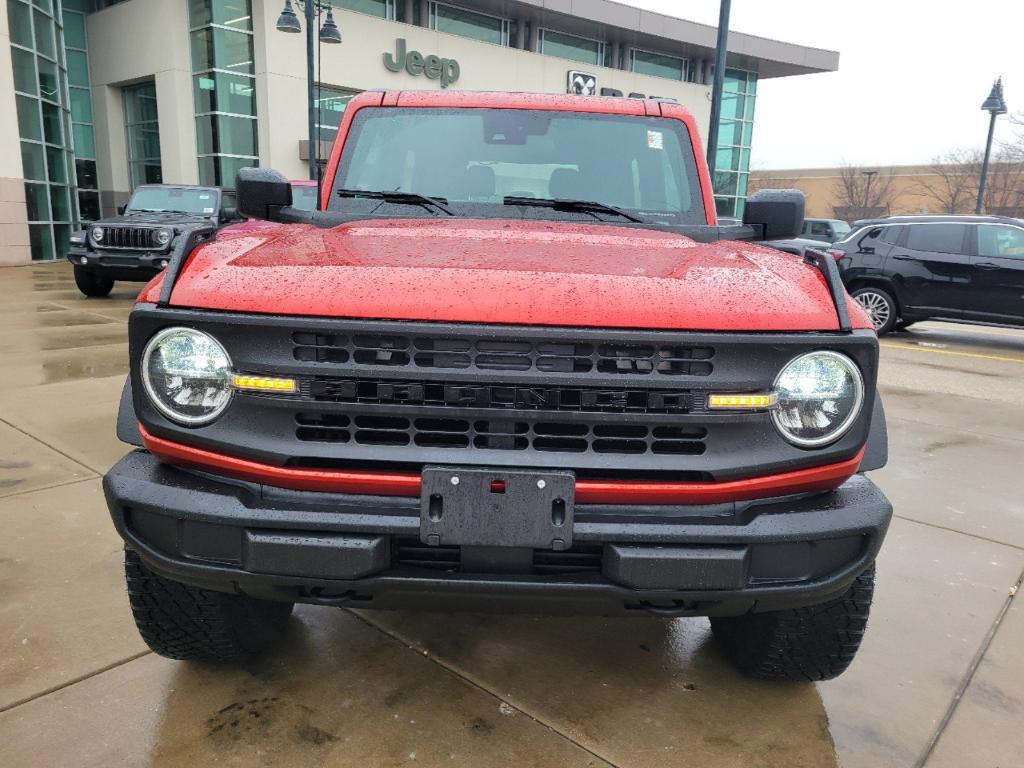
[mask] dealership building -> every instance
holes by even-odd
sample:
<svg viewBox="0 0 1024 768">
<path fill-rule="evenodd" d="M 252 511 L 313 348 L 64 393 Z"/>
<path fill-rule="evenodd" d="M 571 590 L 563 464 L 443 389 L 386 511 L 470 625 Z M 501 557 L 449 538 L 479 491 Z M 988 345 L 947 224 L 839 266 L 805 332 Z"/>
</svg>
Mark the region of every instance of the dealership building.
<svg viewBox="0 0 1024 768">
<path fill-rule="evenodd" d="M 257 164 L 278 169 L 292 178 L 308 177 L 305 35 L 284 33 L 276 28 L 285 0 L 2 0 L 0 7 L 0 60 L 0 265 L 62 257 L 72 231 L 124 203 L 136 185 L 147 183 L 196 183 L 232 186 L 237 168 Z M 616 94 L 674 98 L 694 113 L 704 134 L 709 121 L 716 30 L 712 27 L 603 0 L 333 0 L 333 15 L 342 36 L 341 44 L 319 44 L 317 119 L 322 144 L 330 143 L 349 97 L 365 89 L 452 89 Z M 735 32 L 729 38 L 715 188 L 720 215 L 740 215 L 746 190 L 758 84 L 764 79 L 836 70 L 839 54 Z M 293 3 L 301 20 L 303 2 Z"/>
</svg>

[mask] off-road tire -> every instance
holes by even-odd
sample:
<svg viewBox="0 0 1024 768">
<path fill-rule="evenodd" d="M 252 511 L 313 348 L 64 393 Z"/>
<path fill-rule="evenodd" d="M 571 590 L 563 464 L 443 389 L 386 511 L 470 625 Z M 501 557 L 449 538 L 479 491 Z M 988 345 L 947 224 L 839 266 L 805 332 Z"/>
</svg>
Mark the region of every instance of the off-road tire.
<svg viewBox="0 0 1024 768">
<path fill-rule="evenodd" d="M 88 297 L 105 297 L 110 294 L 114 285 L 114 280 L 108 277 L 104 277 L 93 272 L 74 265 L 74 277 L 76 285 L 83 294 Z"/>
<path fill-rule="evenodd" d="M 261 652 L 282 634 L 293 607 L 292 603 L 261 600 L 245 596 L 218 592 L 190 586 L 161 577 L 149 570 L 134 551 L 125 549 L 125 572 L 129 598 L 136 625 L 143 639 L 154 652 L 167 658 L 185 660 L 229 661 Z"/>
<path fill-rule="evenodd" d="M 875 569 L 873 564 L 860 575 L 840 598 L 820 605 L 733 617 L 711 618 L 711 627 L 720 646 L 730 661 L 745 675 L 759 679 L 797 681 L 816 681 L 833 679 L 847 669 L 859 648 L 866 626 L 873 594 Z"/>
<path fill-rule="evenodd" d="M 877 334 L 881 336 L 893 330 L 899 319 L 899 309 L 895 298 L 887 290 L 874 286 L 866 286 L 853 291 L 851 296 L 862 304 L 861 296 L 871 295 L 878 301 L 884 302 L 886 306 L 886 318 L 882 324 L 874 326 Z M 875 318 L 867 307 L 865 308 L 874 324 Z"/>
</svg>

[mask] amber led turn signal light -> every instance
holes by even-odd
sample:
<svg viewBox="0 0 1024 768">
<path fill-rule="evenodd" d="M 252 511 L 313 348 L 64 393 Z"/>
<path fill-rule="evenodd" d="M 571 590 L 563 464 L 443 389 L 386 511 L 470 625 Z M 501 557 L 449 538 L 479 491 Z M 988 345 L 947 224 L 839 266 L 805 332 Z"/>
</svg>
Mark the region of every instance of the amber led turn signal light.
<svg viewBox="0 0 1024 768">
<path fill-rule="evenodd" d="M 759 394 L 710 394 L 708 400 L 708 409 L 766 409 L 774 406 L 776 398 L 774 393 L 763 393 Z"/>
<path fill-rule="evenodd" d="M 293 393 L 297 391 L 297 383 L 295 379 L 237 374 L 231 374 L 231 386 L 236 389 L 242 390 L 266 392 Z"/>
</svg>

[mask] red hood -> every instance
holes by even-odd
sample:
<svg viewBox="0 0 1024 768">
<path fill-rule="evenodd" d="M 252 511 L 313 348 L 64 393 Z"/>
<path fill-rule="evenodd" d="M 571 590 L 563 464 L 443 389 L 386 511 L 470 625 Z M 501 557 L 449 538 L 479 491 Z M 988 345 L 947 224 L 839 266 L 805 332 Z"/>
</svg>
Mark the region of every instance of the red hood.
<svg viewBox="0 0 1024 768">
<path fill-rule="evenodd" d="M 667 232 L 576 223 L 452 219 L 359 221 L 328 230 L 302 225 L 226 233 L 191 256 L 175 287 L 171 303 L 176 306 L 274 314 L 541 325 L 721 330 L 836 330 L 839 324 L 821 273 L 792 255 L 735 240 L 703 244 Z M 154 301 L 160 285 L 154 282 L 139 299 Z M 855 325 L 862 325 L 861 313 L 854 314 Z"/>
</svg>

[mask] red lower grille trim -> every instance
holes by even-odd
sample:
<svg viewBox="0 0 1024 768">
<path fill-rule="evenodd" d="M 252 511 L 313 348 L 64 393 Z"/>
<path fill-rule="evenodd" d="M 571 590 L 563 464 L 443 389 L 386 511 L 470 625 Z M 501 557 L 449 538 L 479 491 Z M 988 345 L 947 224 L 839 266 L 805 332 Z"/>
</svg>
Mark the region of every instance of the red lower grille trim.
<svg viewBox="0 0 1024 768">
<path fill-rule="evenodd" d="M 772 475 L 720 482 L 677 482 L 581 480 L 576 483 L 576 502 L 588 504 L 707 504 L 763 498 L 805 492 L 819 492 L 837 488 L 857 471 L 864 453 L 863 448 L 855 457 L 838 463 Z M 140 423 L 139 430 L 146 448 L 163 461 L 221 473 L 228 476 L 288 489 L 355 494 L 415 497 L 420 495 L 420 476 L 415 474 L 309 469 L 276 466 L 221 454 L 159 438 L 147 432 Z"/>
</svg>

